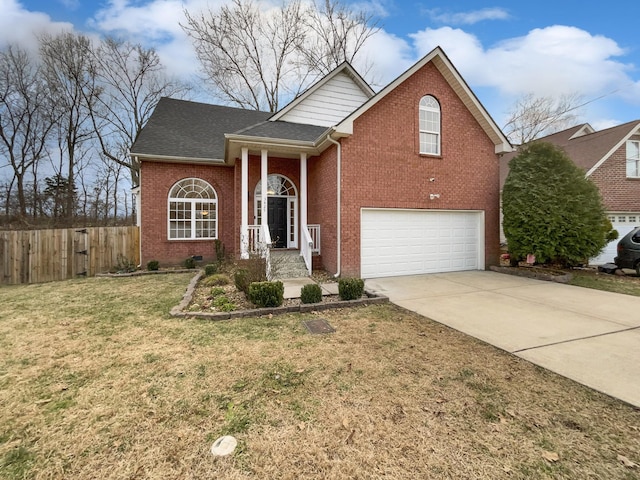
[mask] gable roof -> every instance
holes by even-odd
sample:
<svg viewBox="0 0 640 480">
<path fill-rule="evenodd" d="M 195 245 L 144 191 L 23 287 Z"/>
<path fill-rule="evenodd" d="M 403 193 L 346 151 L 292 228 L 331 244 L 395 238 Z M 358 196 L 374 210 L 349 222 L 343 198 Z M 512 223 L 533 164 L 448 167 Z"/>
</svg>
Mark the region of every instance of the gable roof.
<svg viewBox="0 0 640 480">
<path fill-rule="evenodd" d="M 223 162 L 225 155 L 225 133 L 238 131 L 265 121 L 273 114 L 270 113 L 194 102 L 163 97 L 158 103 L 151 117 L 132 146 L 130 152 L 133 156 L 174 159 L 188 159 L 192 161 L 206 161 Z"/>
<path fill-rule="evenodd" d="M 640 131 L 640 119 L 599 131 L 594 131 L 589 124 L 581 124 L 559 132 L 534 140 L 541 142 L 549 142 L 561 148 L 576 165 L 585 171 L 585 176 L 589 176 L 632 136 Z M 501 160 L 500 176 L 502 187 L 508 175 L 510 160 L 516 156 L 518 152 L 513 152 L 504 156 Z"/>
<path fill-rule="evenodd" d="M 333 126 L 374 95 L 374 91 L 348 62 L 344 62 L 326 75 L 279 111 L 272 116 L 271 121 L 282 120 L 328 127 Z"/>
<path fill-rule="evenodd" d="M 430 62 L 437 68 L 465 105 L 485 132 L 493 142 L 495 146 L 495 154 L 510 152 L 514 149 L 506 137 L 472 91 L 440 47 L 437 47 L 385 87 L 337 125 L 336 134 L 348 135 L 353 134 L 353 122 L 420 69 Z"/>
</svg>

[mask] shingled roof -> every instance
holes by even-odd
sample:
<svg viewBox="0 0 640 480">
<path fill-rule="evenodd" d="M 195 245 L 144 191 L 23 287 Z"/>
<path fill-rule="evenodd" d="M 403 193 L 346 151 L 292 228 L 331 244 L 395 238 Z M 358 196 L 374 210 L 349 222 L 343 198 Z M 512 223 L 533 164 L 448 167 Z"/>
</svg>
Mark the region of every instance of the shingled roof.
<svg viewBox="0 0 640 480">
<path fill-rule="evenodd" d="M 265 121 L 234 133 L 250 137 L 300 141 L 307 142 L 314 142 L 320 138 L 329 129 L 326 127 L 281 121 Z"/>
<path fill-rule="evenodd" d="M 225 134 L 242 130 L 265 121 L 273 114 L 265 112 L 180 100 L 165 97 L 160 100 L 148 122 L 131 148 L 131 155 L 137 155 L 146 157 L 203 159 L 223 161 L 225 152 Z"/>
<path fill-rule="evenodd" d="M 225 161 L 225 134 L 231 134 L 245 136 L 249 138 L 263 138 L 286 141 L 316 142 L 328 129 L 324 127 L 280 121 L 268 121 L 272 113 L 207 104 L 163 97 L 159 102 L 153 114 L 131 149 L 131 155 L 161 158 Z"/>
<path fill-rule="evenodd" d="M 579 167 L 584 170 L 586 174 L 595 168 L 620 146 L 621 142 L 625 141 L 632 133 L 640 127 L 640 120 L 637 120 L 599 131 L 595 131 L 587 124 L 583 124 L 534 140 L 542 142 L 549 142 L 563 149 L 572 161 Z M 500 179 L 503 186 L 509 171 L 509 163 L 519 152 L 515 151 L 505 155 L 501 158 Z"/>
</svg>

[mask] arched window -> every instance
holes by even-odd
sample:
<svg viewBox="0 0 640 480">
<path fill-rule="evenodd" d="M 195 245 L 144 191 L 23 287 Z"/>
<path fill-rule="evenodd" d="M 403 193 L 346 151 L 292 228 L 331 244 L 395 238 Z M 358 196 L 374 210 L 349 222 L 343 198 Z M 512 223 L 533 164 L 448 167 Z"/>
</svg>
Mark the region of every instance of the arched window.
<svg viewBox="0 0 640 480">
<path fill-rule="evenodd" d="M 168 229 L 169 239 L 217 239 L 217 195 L 212 186 L 206 181 L 196 178 L 187 178 L 178 182 L 171 188 L 168 199 L 169 221 Z"/>
<path fill-rule="evenodd" d="M 419 132 L 420 154 L 440 155 L 441 114 L 439 102 L 432 96 L 428 95 L 421 98 L 419 105 Z"/>
</svg>

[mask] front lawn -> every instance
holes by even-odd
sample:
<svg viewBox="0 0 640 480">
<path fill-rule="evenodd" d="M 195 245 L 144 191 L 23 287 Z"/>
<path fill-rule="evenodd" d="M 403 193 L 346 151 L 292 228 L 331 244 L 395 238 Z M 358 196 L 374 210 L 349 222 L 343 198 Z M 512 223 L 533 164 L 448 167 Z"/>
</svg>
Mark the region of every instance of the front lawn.
<svg viewBox="0 0 640 480">
<path fill-rule="evenodd" d="M 179 274 L 120 278 L 96 278 L 39 285 L 0 287 L 0 479 L 205 479 L 279 479 L 472 478 L 483 479 L 582 478 L 638 479 L 640 458 L 640 411 L 391 304 L 321 312 L 216 322 L 172 318 L 167 313 L 180 299 L 192 275 Z M 215 439 L 228 433 L 240 442 L 232 457 L 214 457 L 209 451 Z M 331 335 L 309 335 L 301 321 L 324 317 L 337 331 Z"/>
</svg>

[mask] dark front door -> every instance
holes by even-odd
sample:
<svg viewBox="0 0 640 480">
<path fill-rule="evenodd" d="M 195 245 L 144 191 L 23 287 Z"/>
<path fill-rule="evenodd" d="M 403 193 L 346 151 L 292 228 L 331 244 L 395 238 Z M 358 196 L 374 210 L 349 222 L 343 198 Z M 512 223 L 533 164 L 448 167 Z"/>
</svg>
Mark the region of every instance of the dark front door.
<svg viewBox="0 0 640 480">
<path fill-rule="evenodd" d="M 287 248 L 287 198 L 271 197 L 268 200 L 268 226 L 274 248 Z"/>
</svg>

